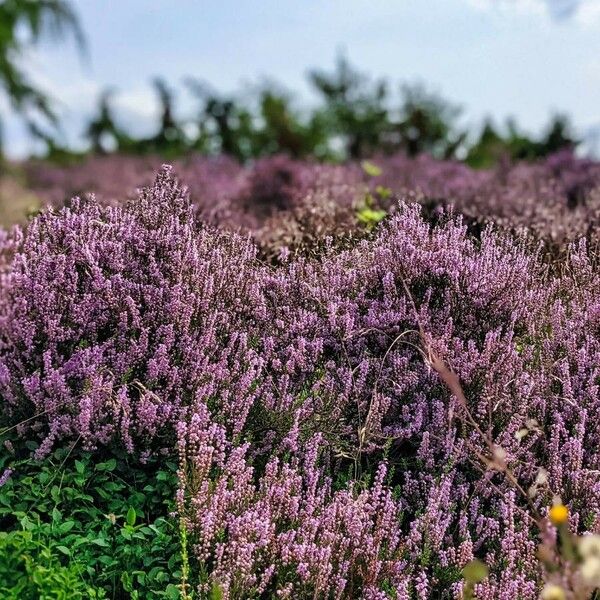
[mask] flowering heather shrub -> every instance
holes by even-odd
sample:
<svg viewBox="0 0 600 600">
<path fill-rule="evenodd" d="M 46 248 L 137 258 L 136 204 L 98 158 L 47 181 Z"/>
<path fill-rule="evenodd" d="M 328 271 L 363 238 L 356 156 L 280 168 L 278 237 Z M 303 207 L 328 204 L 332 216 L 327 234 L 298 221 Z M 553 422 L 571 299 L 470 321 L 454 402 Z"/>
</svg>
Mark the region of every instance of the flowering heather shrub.
<svg viewBox="0 0 600 600">
<path fill-rule="evenodd" d="M 291 160 L 284 156 L 277 156 L 259 160 L 254 164 L 247 181 L 247 188 L 243 193 L 243 203 L 247 209 L 256 211 L 260 215 L 264 213 L 268 215 L 275 211 L 290 209 L 293 205 L 298 195 L 308 188 L 311 182 L 309 178 L 310 172 L 301 162 Z"/>
<path fill-rule="evenodd" d="M 251 266 L 255 251 L 247 241 L 196 227 L 186 194 L 165 170 L 137 201 L 123 207 L 106 207 L 75 199 L 71 208 L 41 214 L 29 225 L 10 272 L 2 281 L 0 384 L 4 414 L 13 421 L 34 415 L 21 429 L 35 431 L 44 439 L 38 454 L 47 453 L 57 439 L 80 439 L 87 448 L 118 441 L 131 451 L 139 444 L 142 450 L 172 444 L 166 436 L 184 406 L 192 406 L 199 397 L 217 396 L 223 404 L 223 421 L 246 410 L 243 406 L 252 395 L 252 381 L 261 360 L 250 347 L 242 324 L 260 300 Z"/>
<path fill-rule="evenodd" d="M 600 441 L 596 424 L 600 419 L 600 275 L 593 247 L 584 239 L 565 247 L 563 259 L 551 265 L 530 237 L 487 227 L 472 237 L 464 220 L 440 209 L 425 219 L 419 204 L 401 204 L 375 232 L 343 249 L 313 240 L 319 256 L 306 251 L 312 208 L 334 202 L 333 216 L 314 237 L 330 237 L 338 221 L 355 228 L 355 190 L 382 183 L 386 174 L 365 181 L 353 166 L 355 179 L 344 188 L 341 168 L 306 166 L 316 177 L 290 209 L 281 210 L 256 230 L 262 236 L 281 228 L 263 243 L 283 260 L 264 266 L 252 241 L 199 224 L 187 196 L 166 170 L 132 203 L 108 207 L 75 199 L 71 207 L 38 215 L 26 230 L 1 238 L 4 275 L 0 279 L 0 391 L 3 421 L 12 424 L 37 415 L 19 426 L 21 435 L 41 439 L 40 455 L 58 443 L 80 441 L 87 447 L 115 445 L 143 458 L 152 452 L 179 452 L 179 514 L 199 564 L 200 596 L 218 588 L 225 598 L 460 598 L 463 592 L 462 568 L 476 556 L 490 566 L 489 576 L 475 585 L 476 598 L 488 600 L 538 599 L 544 578 L 555 577 L 536 556 L 540 537 L 536 512 L 543 516 L 555 495 L 569 507 L 572 533 L 600 533 Z M 507 181 L 526 181 L 527 166 L 506 171 Z M 554 524 L 541 537 L 548 545 L 558 537 Z M 536 188 L 543 180 L 537 176 L 526 185 Z M 276 220 L 293 213 L 291 225 Z M 458 376 L 458 390 L 448 373 Z M 346 205 L 345 217 L 334 212 Z"/>
<path fill-rule="evenodd" d="M 307 220 L 326 236 L 341 237 L 342 244 L 354 228 L 356 202 L 364 196 L 366 186 L 388 188 L 394 193 L 381 207 L 394 210 L 396 197 L 414 197 L 434 214 L 437 207 L 454 206 L 456 212 L 464 215 L 478 232 L 488 221 L 512 229 L 527 229 L 545 242 L 546 249 L 559 255 L 569 242 L 585 237 L 597 247 L 600 222 L 600 166 L 596 162 L 577 158 L 567 150 L 536 163 L 503 164 L 493 169 L 478 171 L 457 162 L 435 160 L 425 155 L 412 159 L 402 155 L 375 158 L 375 162 L 384 171 L 378 176 L 366 175 L 358 165 L 331 166 L 292 160 L 283 156 L 262 159 L 245 168 L 225 157 L 210 158 L 198 156 L 176 161 L 173 169 L 189 187 L 192 201 L 201 219 L 221 228 L 244 231 L 252 234 L 267 257 L 275 256 L 291 237 L 291 253 L 295 252 L 298 241 L 307 241 L 309 245 L 322 246 L 324 239 L 314 232 L 308 235 L 302 222 Z M 89 159 L 81 165 L 59 168 L 32 163 L 27 169 L 33 188 L 45 202 L 61 207 L 66 198 L 85 192 L 95 192 L 101 200 L 113 202 L 134 196 L 137 188 L 151 182 L 153 170 L 159 167 L 159 159 L 109 156 Z M 316 215 L 322 211 L 324 224 Z M 332 201 L 340 204 L 333 210 Z"/>
<path fill-rule="evenodd" d="M 137 188 L 152 183 L 154 172 L 162 165 L 157 158 L 135 157 L 125 157 L 114 155 L 88 157 L 84 162 L 62 167 L 48 164 L 44 162 L 34 161 L 25 164 L 26 174 L 32 189 L 42 197 L 44 203 L 56 207 L 60 207 L 75 197 L 93 193 L 100 202 L 113 203 L 135 196 Z"/>
<path fill-rule="evenodd" d="M 308 441 L 301 457 L 287 463 L 275 457 L 270 458 L 259 481 L 255 484 L 255 472 L 247 458 L 247 444 L 222 453 L 223 446 L 211 448 L 214 426 L 207 429 L 202 417 L 193 416 L 189 426 L 181 425 L 179 432 L 186 473 L 190 474 L 191 481 L 182 476 L 192 497 L 191 509 L 186 512 L 187 527 L 199 540 L 196 550 L 197 558 L 213 565 L 212 580 L 218 581 L 225 598 L 257 597 L 266 593 L 286 598 L 313 597 L 382 597 L 381 583 L 385 581 L 389 589 L 406 588 L 405 564 L 400 558 L 399 508 L 385 484 L 386 466 L 380 465 L 371 488 L 360 490 L 352 487 L 333 492 L 331 482 L 318 466 L 319 436 Z M 208 581 L 200 585 L 205 593 L 211 586 Z M 211 485 L 207 485 L 211 472 L 217 474 Z"/>
<path fill-rule="evenodd" d="M 600 221 L 600 199 L 595 191 L 600 187 L 600 165 L 595 162 L 575 158 L 571 152 L 564 151 L 537 163 L 518 163 L 514 165 L 501 165 L 495 169 L 484 171 L 474 171 L 462 164 L 449 161 L 437 161 L 426 156 L 410 159 L 401 155 L 377 161 L 384 173 L 375 181 L 399 193 L 417 191 L 425 203 L 433 201 L 445 206 L 452 204 L 457 211 L 468 217 L 484 222 L 491 222 L 513 229 L 527 229 L 533 232 L 554 250 L 561 250 L 570 242 L 586 236 L 597 246 Z"/>
<path fill-rule="evenodd" d="M 241 194 L 248 176 L 236 161 L 227 157 L 208 158 L 201 156 L 194 156 L 187 159 L 178 160 L 174 165 L 174 172 L 180 179 L 186 183 L 196 214 L 202 221 L 221 228 L 235 230 L 239 229 L 244 223 L 240 222 L 238 198 Z"/>
<path fill-rule="evenodd" d="M 291 256 L 299 255 L 317 257 L 333 247 L 337 249 L 349 246 L 367 235 L 368 229 L 361 225 L 357 217 L 358 207 L 366 191 L 349 185 L 345 186 L 338 185 L 306 193 L 291 210 L 274 214 L 265 221 L 264 225 L 252 233 L 262 255 L 270 261 L 285 260 Z"/>
<path fill-rule="evenodd" d="M 416 348 L 419 326 L 424 330 L 430 345 L 458 374 L 466 392 L 471 412 L 506 455 L 507 463 L 525 487 L 535 486 L 541 472 L 548 472 L 548 484 L 535 499 L 542 506 L 556 492 L 571 506 L 574 528 L 597 530 L 600 513 L 595 430 L 584 427 L 589 414 L 597 415 L 599 347 L 595 293 L 598 280 L 584 246 L 573 248 L 567 274 L 553 277 L 527 243 L 486 231 L 478 243 L 468 237 L 462 223 L 451 220 L 432 231 L 413 207 L 404 207 L 375 240 L 320 262 L 298 260 L 266 278 L 266 294 L 271 306 L 270 323 L 265 323 L 265 385 L 250 414 L 248 431 L 261 427 L 261 437 L 250 437 L 257 456 L 274 451 L 299 456 L 315 434 L 324 436 L 327 468 L 335 473 L 351 464 L 355 475 L 384 458 L 395 468 L 387 483 L 396 488 L 395 501 L 403 516 L 397 553 L 390 557 L 395 575 L 378 580 L 378 593 L 392 589 L 397 597 L 459 595 L 460 568 L 476 554 L 496 568 L 477 591 L 480 598 L 538 598 L 540 570 L 536 557 L 535 525 L 523 512 L 523 501 L 502 475 L 481 467 L 476 457 L 486 453 L 484 440 L 461 419 L 462 411 Z M 191 527 L 208 544 L 218 530 L 222 537 L 209 548 L 202 546 L 201 559 L 215 565 L 215 576 L 234 597 L 250 585 L 259 590 L 268 584 L 257 573 L 281 573 L 281 553 L 289 557 L 291 549 L 275 550 L 280 535 L 298 535 L 285 524 L 298 522 L 292 511 L 284 521 L 269 518 L 274 500 L 263 497 L 262 479 L 235 498 L 225 480 L 218 488 L 190 489 Z M 243 534 L 246 562 L 224 568 L 224 551 Z M 309 590 L 293 588 L 292 597 L 311 596 L 322 580 L 309 570 L 303 581 Z M 243 460 L 250 448 L 235 455 L 236 466 L 230 480 L 252 480 Z M 191 462 L 210 469 L 209 443 Z M 229 505 L 251 508 L 241 514 L 209 507 Z M 226 473 L 226 443 L 222 443 L 217 465 Z M 358 594 L 352 586 L 339 588 L 340 598 Z M 566 344 L 575 356 L 570 364 L 563 359 Z M 336 573 L 334 559 L 320 566 Z M 208 515 L 209 530 L 195 510 Z M 573 303 L 582 308 L 573 312 L 565 308 Z M 340 524 L 336 535 L 347 536 Z M 559 383 L 568 384 L 568 395 Z"/>
<path fill-rule="evenodd" d="M 26 165 L 26 171 L 31 185 L 35 192 L 40 195 L 45 203 L 58 208 L 69 202 L 71 198 L 93 193 L 102 204 L 117 204 L 137 196 L 138 189 L 151 184 L 162 162 L 157 157 L 138 157 L 109 155 L 88 158 L 83 163 L 60 168 L 36 162 Z M 223 224 L 232 218 L 231 200 L 240 194 L 245 176 L 238 163 L 226 157 L 209 158 L 200 156 L 175 161 L 174 171 L 189 186 L 194 206 L 205 222 Z"/>
</svg>

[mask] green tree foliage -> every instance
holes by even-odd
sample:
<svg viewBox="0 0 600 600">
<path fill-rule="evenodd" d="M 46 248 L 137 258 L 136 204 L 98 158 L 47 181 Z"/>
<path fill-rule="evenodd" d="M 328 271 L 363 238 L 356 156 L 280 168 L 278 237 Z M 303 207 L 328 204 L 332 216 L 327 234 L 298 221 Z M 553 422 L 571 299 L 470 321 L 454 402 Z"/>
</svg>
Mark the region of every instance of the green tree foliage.
<svg viewBox="0 0 600 600">
<path fill-rule="evenodd" d="M 200 109 L 198 117 L 198 135 L 191 145 L 194 149 L 207 151 L 213 153 L 221 153 L 230 155 L 242 160 L 246 160 L 258 154 L 255 148 L 255 139 L 256 135 L 253 115 L 249 109 L 232 97 L 223 96 L 201 81 L 189 77 L 186 81 L 187 86 L 200 103 Z"/>
<path fill-rule="evenodd" d="M 153 84 L 160 106 L 160 118 L 159 129 L 156 135 L 146 142 L 146 147 L 150 150 L 164 155 L 179 154 L 185 147 L 185 138 L 183 132 L 174 115 L 175 107 L 175 94 L 162 78 L 158 77 L 153 80 Z"/>
<path fill-rule="evenodd" d="M 309 75 L 309 81 L 320 95 L 324 103 L 320 122 L 328 125 L 328 133 L 343 140 L 345 155 L 351 158 L 357 158 L 371 154 L 380 148 L 382 139 L 390 125 L 389 112 L 387 107 L 388 91 L 386 82 L 382 80 L 373 82 L 365 75 L 353 68 L 345 57 L 341 56 L 337 61 L 334 72 L 312 71 Z"/>
<path fill-rule="evenodd" d="M 422 85 L 418 84 L 413 86 L 405 85 L 402 89 L 402 101 L 399 122 L 395 128 L 399 134 L 399 145 L 410 156 L 416 156 L 422 153 L 427 153 L 439 158 L 453 158 L 466 139 L 466 132 L 459 130 L 457 126 L 457 120 L 461 113 L 461 108 L 448 102 L 441 97 L 427 91 Z"/>
<path fill-rule="evenodd" d="M 0 4 L 0 92 L 6 96 L 13 109 L 25 119 L 33 133 L 36 133 L 35 119 L 41 117 L 51 124 L 56 126 L 57 120 L 48 95 L 37 86 L 25 73 L 22 60 L 26 51 L 44 39 L 59 41 L 69 34 L 73 35 L 80 49 L 84 50 L 85 44 L 84 37 L 77 17 L 69 2 L 62 0 L 3 0 Z M 48 134 L 44 134 L 41 139 L 48 138 Z"/>
<path fill-rule="evenodd" d="M 98 99 L 98 107 L 96 116 L 92 118 L 86 130 L 85 137 L 89 141 L 92 152 L 96 154 L 104 154 L 113 150 L 117 150 L 131 145 L 131 141 L 128 135 L 119 128 L 116 122 L 112 108 L 111 101 L 114 94 L 114 90 L 108 89 L 102 92 Z"/>
<path fill-rule="evenodd" d="M 579 143 L 573 132 L 567 117 L 559 114 L 552 117 L 549 124 L 539 139 L 535 139 L 520 131 L 518 126 L 514 120 L 509 119 L 505 129 L 505 133 L 500 132 L 488 118 L 477 140 L 470 148 L 465 161 L 471 166 L 478 168 L 485 168 L 490 167 L 502 160 L 533 160 L 545 157 L 562 149 L 574 149 Z"/>
<path fill-rule="evenodd" d="M 386 80 L 371 78 L 358 70 L 342 54 L 332 70 L 312 70 L 307 77 L 322 102 L 310 111 L 301 112 L 295 108 L 292 95 L 273 82 L 265 83 L 254 92 L 245 94 L 242 101 L 238 95 L 224 95 L 198 79 L 187 78 L 184 85 L 200 105 L 193 118 L 178 119 L 175 109 L 176 91 L 159 76 L 152 81 L 160 109 L 160 116 L 155 135 L 135 139 L 118 126 L 111 103 L 115 92 L 106 89 L 99 97 L 97 110 L 84 132 L 91 152 L 101 154 L 113 151 L 135 154 L 158 154 L 170 159 L 190 152 L 230 155 L 243 162 L 262 156 L 283 153 L 295 158 L 312 157 L 322 160 L 359 159 L 377 154 L 402 151 L 411 156 L 427 153 L 437 158 L 455 158 L 467 155 L 467 163 L 477 167 L 488 167 L 503 159 L 535 159 L 577 143 L 564 116 L 556 116 L 540 140 L 522 133 L 514 122 L 509 122 L 504 133 L 499 133 L 491 122 L 486 123 L 478 139 L 469 145 L 466 132 L 459 124 L 461 109 L 419 84 L 402 86 L 399 98 L 391 94 Z M 83 36 L 75 14 L 66 0 L 6 0 L 0 3 L 0 89 L 6 93 L 14 108 L 24 116 L 31 134 L 45 145 L 47 159 L 63 161 L 78 157 L 57 134 L 53 127 L 57 122 L 48 97 L 31 83 L 24 73 L 21 59 L 26 49 L 46 36 L 55 39 L 72 32 L 83 48 Z"/>
<path fill-rule="evenodd" d="M 326 128 L 316 115 L 307 122 L 303 122 L 302 117 L 293 110 L 291 98 L 288 94 L 279 90 L 276 85 L 264 86 L 259 95 L 259 111 L 261 125 L 257 134 L 259 151 L 264 154 L 285 153 L 296 158 L 314 155 L 324 158 L 328 156 Z"/>
</svg>

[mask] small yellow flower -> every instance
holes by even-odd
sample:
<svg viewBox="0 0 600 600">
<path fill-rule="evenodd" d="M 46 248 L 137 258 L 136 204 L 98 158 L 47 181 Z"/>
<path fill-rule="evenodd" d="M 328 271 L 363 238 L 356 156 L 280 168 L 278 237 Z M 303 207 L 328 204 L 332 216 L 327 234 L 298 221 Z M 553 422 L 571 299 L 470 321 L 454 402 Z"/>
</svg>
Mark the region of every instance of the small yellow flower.
<svg viewBox="0 0 600 600">
<path fill-rule="evenodd" d="M 568 521 L 569 513 L 568 508 L 562 504 L 556 504 L 550 508 L 549 513 L 549 517 L 551 522 L 556 526 L 566 523 Z"/>
<path fill-rule="evenodd" d="M 546 584 L 542 591 L 540 596 L 541 600 L 566 600 L 566 596 L 565 592 L 562 587 L 555 584 Z"/>
</svg>

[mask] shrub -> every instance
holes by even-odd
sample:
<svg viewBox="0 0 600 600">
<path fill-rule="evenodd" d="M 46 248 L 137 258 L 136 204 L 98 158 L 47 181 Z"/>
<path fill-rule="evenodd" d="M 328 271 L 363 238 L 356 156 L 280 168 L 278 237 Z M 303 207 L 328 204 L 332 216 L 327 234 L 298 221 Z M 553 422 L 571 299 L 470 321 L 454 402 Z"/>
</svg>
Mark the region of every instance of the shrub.
<svg viewBox="0 0 600 600">
<path fill-rule="evenodd" d="M 134 462 L 179 454 L 177 506 L 182 529 L 189 538 L 198 594 L 234 599 L 274 594 L 285 597 L 451 598 L 464 592 L 486 600 L 537 599 L 546 568 L 536 557 L 540 530 L 545 545 L 557 532 L 540 524 L 554 497 L 569 507 L 571 533 L 597 533 L 600 526 L 599 441 L 594 423 L 600 418 L 600 317 L 597 262 L 589 239 L 563 246 L 555 263 L 530 236 L 483 225 L 475 236 L 462 218 L 433 204 L 429 213 L 413 202 L 391 206 L 393 196 L 382 187 L 386 166 L 362 182 L 360 172 L 349 188 L 337 186 L 338 171 L 324 169 L 319 189 L 289 210 L 281 206 L 281 236 L 275 230 L 276 217 L 254 235 L 266 235 L 263 252 L 279 259 L 263 265 L 251 240 L 197 223 L 191 202 L 166 169 L 132 204 L 107 207 L 75 199 L 71 207 L 39 214 L 24 232 L 3 238 L 0 302 L 0 389 L 3 419 L 25 437 L 39 440 L 38 458 L 65 444 L 99 452 L 125 450 Z M 353 192 L 371 186 L 390 215 L 366 234 L 340 245 L 327 241 L 338 224 L 354 228 L 357 220 Z M 333 197 L 348 212 L 334 215 L 311 241 L 301 231 L 306 211 Z M 543 164 L 532 170 L 508 169 L 501 177 L 520 178 L 543 198 Z M 467 190 L 503 189 L 497 172 L 474 175 Z M 489 565 L 489 576 L 463 582 L 463 569 L 477 557 Z M 445 163 L 437 183 L 456 170 L 457 191 L 465 168 Z M 410 164 L 427 172 L 426 158 Z M 508 223 L 517 227 L 523 214 Z"/>
<path fill-rule="evenodd" d="M 234 413 L 245 408 L 252 396 L 252 384 L 261 363 L 241 325 L 260 307 L 252 264 L 255 250 L 247 241 L 203 228 L 197 231 L 188 198 L 165 169 L 140 198 L 125 207 L 102 207 L 92 202 L 74 200 L 72 207 L 43 213 L 29 225 L 2 286 L 0 382 L 4 417 L 12 422 L 28 419 L 18 430 L 36 432 L 43 438 L 38 457 L 48 453 L 57 439 L 78 439 L 87 449 L 117 441 L 130 451 L 172 446 L 172 425 L 179 419 L 181 410 L 204 398 L 218 396 L 224 404 L 224 418 L 232 421 Z"/>
<path fill-rule="evenodd" d="M 0 489 L 0 589 L 3 598 L 23 599 L 122 598 L 142 599 L 179 598 L 178 586 L 181 573 L 178 524 L 168 513 L 172 509 L 176 484 L 175 465 L 153 461 L 143 467 L 122 456 L 95 457 L 72 448 L 57 449 L 42 462 L 20 457 L 24 449 L 19 442 L 15 442 L 16 454 L 6 452 L 1 462 L 11 461 L 15 470 Z"/>
</svg>

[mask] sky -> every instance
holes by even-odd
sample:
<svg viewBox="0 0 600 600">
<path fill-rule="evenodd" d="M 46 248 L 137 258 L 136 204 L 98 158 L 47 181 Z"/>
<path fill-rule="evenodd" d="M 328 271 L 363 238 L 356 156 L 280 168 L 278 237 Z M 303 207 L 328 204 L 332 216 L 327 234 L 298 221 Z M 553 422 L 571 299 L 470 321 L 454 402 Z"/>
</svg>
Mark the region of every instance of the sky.
<svg viewBox="0 0 600 600">
<path fill-rule="evenodd" d="M 528 132 L 539 132 L 554 112 L 568 112 L 578 132 L 592 144 L 594 133 L 600 134 L 600 0 L 580 0 L 575 10 L 573 0 L 92 0 L 73 0 L 88 41 L 88 57 L 82 61 L 73 42 L 41 46 L 24 58 L 28 75 L 54 98 L 67 140 L 82 145 L 81 135 L 87 118 L 93 114 L 100 91 L 109 86 L 116 90 L 115 107 L 120 122 L 139 135 L 152 133 L 158 108 L 149 81 L 160 74 L 176 89 L 179 114 L 192 116 L 196 106 L 181 84 L 186 75 L 205 80 L 219 91 L 240 93 L 267 79 L 274 80 L 296 94 L 300 109 L 315 101 L 305 77 L 310 68 L 332 69 L 337 55 L 342 51 L 353 65 L 374 77 L 387 77 L 395 90 L 404 82 L 421 82 L 463 108 L 463 123 L 475 129 L 490 115 L 499 123 L 513 115 Z M 10 115 L 5 124 L 5 151 L 17 158 L 36 150 L 18 119 Z"/>
</svg>

